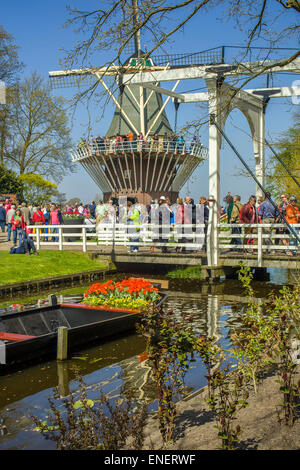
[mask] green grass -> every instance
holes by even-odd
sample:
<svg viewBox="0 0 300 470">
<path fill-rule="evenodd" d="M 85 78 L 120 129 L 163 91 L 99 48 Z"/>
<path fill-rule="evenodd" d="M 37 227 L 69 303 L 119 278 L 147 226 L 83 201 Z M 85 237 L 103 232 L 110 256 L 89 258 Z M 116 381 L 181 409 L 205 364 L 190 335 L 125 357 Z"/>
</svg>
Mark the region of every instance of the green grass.
<svg viewBox="0 0 300 470">
<path fill-rule="evenodd" d="M 87 271 L 92 270 L 98 270 L 107 267 L 107 264 L 104 262 L 93 260 L 83 253 L 71 252 L 64 251 L 60 252 L 56 251 L 48 251 L 44 250 L 39 252 L 39 256 L 29 255 L 20 255 L 16 254 L 12 255 L 4 252 L 0 252 L 0 285 L 9 283 L 26 281 L 36 279 Z"/>
<path fill-rule="evenodd" d="M 0 301 L 0 309 L 8 307 L 13 304 L 28 305 L 35 304 L 40 299 L 46 299 L 50 294 L 54 294 L 58 296 L 61 295 L 67 296 L 68 295 L 75 295 L 83 293 L 87 290 L 91 283 L 85 285 L 77 285 L 76 287 L 61 289 L 58 288 L 45 290 L 40 291 L 38 294 L 28 296 L 27 292 L 22 295 L 16 297 L 15 295 L 13 299 L 7 299 L 4 301 Z"/>
<path fill-rule="evenodd" d="M 173 278 L 176 279 L 201 279 L 202 273 L 202 271 L 201 266 L 191 266 L 186 268 L 173 270 L 167 273 L 167 277 Z"/>
</svg>

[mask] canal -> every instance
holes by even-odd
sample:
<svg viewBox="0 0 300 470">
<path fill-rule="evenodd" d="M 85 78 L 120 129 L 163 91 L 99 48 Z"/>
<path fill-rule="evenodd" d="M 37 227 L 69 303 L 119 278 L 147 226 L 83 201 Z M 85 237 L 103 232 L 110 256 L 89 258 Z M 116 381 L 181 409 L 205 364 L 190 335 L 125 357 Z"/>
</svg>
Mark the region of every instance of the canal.
<svg viewBox="0 0 300 470">
<path fill-rule="evenodd" d="M 106 396 L 113 401 L 119 397 L 122 388 L 131 390 L 137 400 L 147 399 L 150 410 L 155 410 L 155 397 L 154 384 L 149 380 L 150 372 L 146 362 L 140 362 L 139 357 L 145 348 L 143 340 L 140 336 L 134 334 L 72 353 L 68 360 L 60 364 L 54 360 L 40 363 L 8 375 L 0 376 L 0 450 L 28 449 L 32 450 L 43 449 L 55 449 L 55 444 L 41 436 L 34 428 L 30 415 L 34 415 L 46 422 L 50 412 L 48 398 L 53 396 L 53 388 L 57 386 L 61 397 L 67 396 L 70 392 L 78 390 L 74 367 L 79 371 L 87 385 L 88 397 L 96 403 L 99 398 L 99 388 L 103 390 Z M 230 346 L 230 334 L 234 328 L 238 329 L 240 322 L 240 313 L 245 305 L 245 300 L 239 280 L 222 280 L 211 285 L 195 280 L 173 279 L 169 281 L 169 297 L 163 306 L 173 310 L 175 316 L 179 318 L 182 313 L 193 314 L 194 330 L 201 335 L 215 336 L 225 348 Z M 270 280 L 266 282 L 254 282 L 253 285 L 257 298 L 265 298 L 273 291 L 278 292 L 283 285 L 296 282 L 288 271 L 270 270 Z M 205 385 L 205 368 L 199 359 L 193 363 L 186 378 L 189 393 L 197 390 Z M 0 303 L 0 311 L 9 311 L 21 304 L 36 304 L 39 299 L 45 299 L 51 292 L 44 292 L 33 298 L 20 298 L 13 301 L 7 299 Z M 72 300 L 79 294 L 85 291 L 88 286 L 87 285 L 54 293 L 64 296 L 64 300 Z M 119 275 L 111 278 L 128 277 Z M 62 407 L 61 400 L 57 405 Z"/>
</svg>

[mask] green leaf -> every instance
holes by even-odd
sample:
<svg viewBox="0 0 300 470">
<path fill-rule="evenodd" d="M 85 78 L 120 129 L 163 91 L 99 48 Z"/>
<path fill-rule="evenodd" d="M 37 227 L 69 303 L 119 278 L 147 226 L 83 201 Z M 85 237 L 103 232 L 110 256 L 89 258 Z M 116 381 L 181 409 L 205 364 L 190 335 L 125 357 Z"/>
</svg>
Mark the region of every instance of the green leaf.
<svg viewBox="0 0 300 470">
<path fill-rule="evenodd" d="M 89 360 L 89 364 L 93 364 L 102 360 L 104 358 L 99 358 L 95 359 L 94 359 L 90 361 Z"/>
<path fill-rule="evenodd" d="M 73 409 L 78 409 L 83 407 L 84 405 L 82 401 L 79 400 L 75 402 L 73 406 L 75 408 Z M 93 407 L 95 403 L 90 399 L 89 399 L 85 401 L 86 406 L 87 406 L 91 408 Z"/>
</svg>

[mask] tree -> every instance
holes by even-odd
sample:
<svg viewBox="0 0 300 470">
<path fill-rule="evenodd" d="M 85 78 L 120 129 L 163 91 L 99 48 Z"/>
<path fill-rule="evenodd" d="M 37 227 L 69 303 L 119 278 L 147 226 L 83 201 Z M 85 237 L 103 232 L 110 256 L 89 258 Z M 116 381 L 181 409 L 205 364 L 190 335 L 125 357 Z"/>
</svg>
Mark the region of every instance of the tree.
<svg viewBox="0 0 300 470">
<path fill-rule="evenodd" d="M 293 46 L 298 45 L 300 1 L 295 0 L 157 0 L 107 0 L 97 9 L 85 11 L 69 7 L 69 17 L 65 25 L 75 28 L 75 32 L 85 33 L 85 38 L 76 42 L 74 47 L 66 51 L 61 63 L 65 70 L 82 68 L 91 69 L 95 67 L 96 60 L 103 51 L 110 51 L 111 59 L 103 64 L 101 75 L 97 72 L 97 77 L 109 82 L 103 84 L 113 92 L 118 91 L 120 80 L 118 74 L 112 84 L 106 74 L 110 66 L 121 65 L 120 74 L 125 73 L 128 65 L 124 65 L 129 54 L 128 49 L 134 41 L 136 54 L 140 54 L 146 58 L 159 49 L 163 49 L 169 40 L 179 40 L 181 31 L 187 31 L 192 21 L 198 20 L 199 28 L 204 23 L 208 12 L 216 12 L 216 21 L 233 20 L 245 35 L 242 46 L 228 62 L 237 66 L 236 71 L 226 81 L 237 88 L 230 96 L 223 107 L 227 107 L 239 91 L 252 80 L 263 74 L 271 74 L 275 67 L 280 68 L 292 63 L 300 54 L 299 46 L 292 51 L 284 50 L 285 58 L 279 48 L 286 47 L 287 39 Z M 91 98 L 97 101 L 102 101 L 101 105 L 103 110 L 109 95 L 99 87 L 100 80 L 92 80 L 91 84 L 73 95 L 73 104 L 84 103 L 88 106 Z M 194 134 L 199 131 L 199 127 L 208 123 L 208 116 L 206 111 L 203 116 L 185 126 L 184 131 Z M 260 60 L 259 65 L 247 69 L 241 62 Z M 147 43 L 147 53 L 141 51 L 141 34 L 143 34 L 143 43 Z M 250 47 L 258 45 L 264 49 L 254 49 Z M 272 48 L 272 61 L 269 60 Z"/>
<path fill-rule="evenodd" d="M 276 147 L 280 150 L 278 155 L 295 179 L 300 183 L 300 165 L 299 161 L 300 147 L 300 123 L 299 114 L 295 114 L 295 122 L 294 126 L 283 133 L 281 139 L 276 143 Z M 300 191 L 299 187 L 291 177 L 281 163 L 274 157 L 272 160 L 272 167 L 268 179 L 268 184 L 273 193 L 278 197 L 282 193 L 286 193 L 289 195 L 296 195 L 300 201 Z"/>
<path fill-rule="evenodd" d="M 23 198 L 28 201 L 35 204 L 40 205 L 47 203 L 52 200 L 53 196 L 57 194 L 57 185 L 46 180 L 39 174 L 26 173 L 19 176 L 19 180 L 23 183 Z"/>
<path fill-rule="evenodd" d="M 14 38 L 4 30 L 5 29 L 0 25 L 0 80 L 4 82 L 5 88 L 6 104 L 2 105 L 0 103 L 0 163 L 4 164 L 4 156 L 6 144 L 11 137 L 12 133 L 12 124 L 14 119 L 11 106 L 11 89 L 18 81 L 18 73 L 22 70 L 23 66 L 18 57 L 18 48 L 14 42 Z"/>
<path fill-rule="evenodd" d="M 81 201 L 82 200 L 77 197 L 74 197 L 70 199 L 67 203 L 67 205 L 72 207 L 75 206 L 76 202 L 78 205 Z"/>
<path fill-rule="evenodd" d="M 58 192 L 58 190 L 52 199 L 53 202 L 59 205 L 64 206 L 66 203 L 67 202 L 66 193 Z"/>
<path fill-rule="evenodd" d="M 13 36 L 6 32 L 4 28 L 0 24 L 0 80 L 5 82 L 6 86 L 8 86 L 16 82 L 18 77 L 18 74 L 23 67 L 23 64 L 19 61 L 18 52 L 18 48 L 14 41 Z"/>
<path fill-rule="evenodd" d="M 82 41 L 78 41 L 73 49 L 66 51 L 63 63 L 66 69 L 80 65 L 84 67 L 93 66 L 93 57 L 105 50 L 114 51 L 114 56 L 107 65 L 122 63 L 122 55 L 131 41 L 135 41 L 135 48 L 138 48 L 139 35 L 143 32 L 149 46 L 148 56 L 164 45 L 167 41 L 188 26 L 192 19 L 197 18 L 200 24 L 205 21 L 205 15 L 209 9 L 215 10 L 219 18 L 225 19 L 232 18 L 245 34 L 244 45 L 247 53 L 250 46 L 258 40 L 270 47 L 279 47 L 287 39 L 295 38 L 295 44 L 298 44 L 300 3 L 298 0 L 186 0 L 175 2 L 171 0 L 107 0 L 106 7 L 101 4 L 101 8 L 90 11 L 83 11 L 75 8 L 69 9 L 69 18 L 65 25 L 77 27 L 77 32 L 85 32 L 88 36 Z M 283 66 L 291 62 L 300 55 L 299 48 L 284 59 L 278 59 L 274 64 L 265 66 L 264 71 L 271 70 L 275 66 Z M 265 54 L 261 59 L 268 58 L 270 52 L 266 49 Z M 250 75 L 257 76 L 258 72 L 254 73 Z"/>
<path fill-rule="evenodd" d="M 4 160 L 9 167 L 16 168 L 19 174 L 28 173 L 38 173 L 44 176 L 54 178 L 57 182 L 64 174 L 74 171 L 75 167 L 71 159 L 69 151 L 72 145 L 67 113 L 65 109 L 66 103 L 62 97 L 55 97 L 51 96 L 50 88 L 37 73 L 33 72 L 30 77 L 24 79 L 21 84 L 15 85 L 12 91 L 10 105 L 14 118 L 11 128 L 10 138 L 6 140 L 4 156 Z"/>
<path fill-rule="evenodd" d="M 18 198 L 19 199 L 22 194 L 23 188 L 23 184 L 22 182 L 17 175 L 13 171 L 8 169 L 3 165 L 0 164 L 0 193 L 5 194 L 17 194 Z"/>
</svg>

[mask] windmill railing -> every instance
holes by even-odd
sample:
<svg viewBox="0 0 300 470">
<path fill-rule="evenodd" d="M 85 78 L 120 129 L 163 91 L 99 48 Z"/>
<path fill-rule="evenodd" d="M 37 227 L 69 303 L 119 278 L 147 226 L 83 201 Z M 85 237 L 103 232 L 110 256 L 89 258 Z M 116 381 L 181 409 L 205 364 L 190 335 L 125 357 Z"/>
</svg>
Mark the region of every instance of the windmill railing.
<svg viewBox="0 0 300 470">
<path fill-rule="evenodd" d="M 148 141 L 140 140 L 116 142 L 116 141 L 111 140 L 109 141 L 102 141 L 90 143 L 80 143 L 77 148 L 72 150 L 73 161 L 75 161 L 94 156 L 112 154 L 133 153 L 137 152 L 142 153 L 167 153 L 174 154 L 191 155 L 202 159 L 208 157 L 208 149 L 198 142 L 192 141 L 186 141 L 182 142 L 174 141 L 153 141 L 155 140 Z"/>
</svg>

